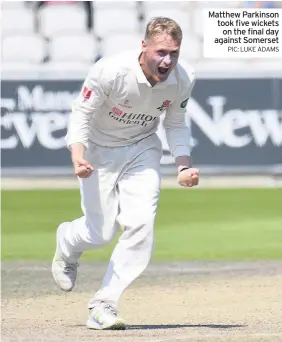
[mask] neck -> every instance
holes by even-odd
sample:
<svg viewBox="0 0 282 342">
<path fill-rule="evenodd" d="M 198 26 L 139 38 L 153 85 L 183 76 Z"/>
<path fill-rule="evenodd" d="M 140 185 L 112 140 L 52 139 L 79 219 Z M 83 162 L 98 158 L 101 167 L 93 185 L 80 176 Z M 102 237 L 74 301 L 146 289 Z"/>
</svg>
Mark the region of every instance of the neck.
<svg viewBox="0 0 282 342">
<path fill-rule="evenodd" d="M 142 70 L 145 76 L 148 81 L 152 86 L 153 87 L 157 82 L 154 78 L 152 74 L 149 71 L 144 60 L 144 56 L 143 51 L 139 57 L 139 63 Z"/>
</svg>

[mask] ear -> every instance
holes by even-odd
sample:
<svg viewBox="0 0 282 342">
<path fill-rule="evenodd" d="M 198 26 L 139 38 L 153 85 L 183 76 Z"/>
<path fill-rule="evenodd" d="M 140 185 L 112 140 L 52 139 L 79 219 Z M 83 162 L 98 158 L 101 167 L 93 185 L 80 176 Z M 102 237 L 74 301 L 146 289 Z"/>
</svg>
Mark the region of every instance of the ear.
<svg viewBox="0 0 282 342">
<path fill-rule="evenodd" d="M 144 40 L 142 40 L 142 52 L 147 52 L 147 42 Z"/>
</svg>

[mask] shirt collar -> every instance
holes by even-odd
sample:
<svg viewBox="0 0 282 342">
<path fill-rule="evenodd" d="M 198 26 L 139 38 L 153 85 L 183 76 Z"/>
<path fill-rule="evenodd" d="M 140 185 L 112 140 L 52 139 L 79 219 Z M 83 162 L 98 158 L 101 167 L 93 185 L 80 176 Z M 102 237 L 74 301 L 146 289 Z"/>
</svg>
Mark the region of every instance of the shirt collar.
<svg viewBox="0 0 282 342">
<path fill-rule="evenodd" d="M 150 85 L 150 84 L 147 79 L 139 63 L 139 57 L 141 53 L 139 50 L 136 54 L 136 56 L 134 53 L 134 60 L 135 58 L 134 67 L 134 71 L 137 77 L 137 79 L 139 83 L 144 83 Z"/>
<path fill-rule="evenodd" d="M 135 58 L 136 58 L 136 63 L 134 63 L 134 71 L 137 77 L 138 82 L 140 83 L 144 83 L 151 87 L 151 85 L 148 81 L 139 63 L 139 57 L 141 53 L 142 52 L 138 51 Z M 177 84 L 177 81 L 175 73 L 175 69 L 173 70 L 172 70 L 166 81 L 157 83 L 154 87 L 160 88 L 164 88 L 169 85 L 173 85 Z"/>
</svg>

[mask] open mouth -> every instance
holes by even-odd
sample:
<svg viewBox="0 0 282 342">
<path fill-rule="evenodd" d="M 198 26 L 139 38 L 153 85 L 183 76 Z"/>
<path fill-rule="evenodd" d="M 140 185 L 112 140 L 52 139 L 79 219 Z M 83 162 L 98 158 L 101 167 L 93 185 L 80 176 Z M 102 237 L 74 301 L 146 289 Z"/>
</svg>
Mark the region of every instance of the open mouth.
<svg viewBox="0 0 282 342">
<path fill-rule="evenodd" d="M 169 69 L 170 68 L 158 67 L 158 72 L 162 75 L 166 75 L 168 73 Z"/>
</svg>

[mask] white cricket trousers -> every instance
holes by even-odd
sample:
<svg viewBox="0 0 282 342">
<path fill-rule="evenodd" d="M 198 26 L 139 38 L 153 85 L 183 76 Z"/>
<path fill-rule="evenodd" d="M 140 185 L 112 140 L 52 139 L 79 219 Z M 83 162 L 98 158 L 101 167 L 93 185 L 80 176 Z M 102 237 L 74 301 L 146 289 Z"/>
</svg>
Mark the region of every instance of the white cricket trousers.
<svg viewBox="0 0 282 342">
<path fill-rule="evenodd" d="M 89 303 L 87 307 L 92 308 L 97 301 L 104 301 L 110 303 L 113 307 L 117 308 L 119 300 L 123 292 L 146 268 L 151 258 L 154 242 L 154 229 L 153 229 L 160 189 L 160 161 L 162 154 L 161 140 L 154 134 L 138 142 L 129 146 L 110 148 L 91 145 L 86 152 L 85 158 L 95 169 L 89 178 L 80 179 L 81 204 L 84 216 L 71 222 L 66 222 L 60 225 L 59 236 L 59 243 L 64 259 L 70 261 L 76 261 L 84 251 L 97 248 L 107 244 L 114 238 L 120 225 L 123 232 L 113 252 L 100 289 Z"/>
</svg>

